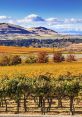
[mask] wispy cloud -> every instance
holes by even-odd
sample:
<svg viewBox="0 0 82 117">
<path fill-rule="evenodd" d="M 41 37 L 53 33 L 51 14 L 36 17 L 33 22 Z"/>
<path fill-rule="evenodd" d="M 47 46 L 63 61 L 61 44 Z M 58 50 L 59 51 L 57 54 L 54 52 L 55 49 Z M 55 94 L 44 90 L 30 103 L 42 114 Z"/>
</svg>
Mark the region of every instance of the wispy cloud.
<svg viewBox="0 0 82 117">
<path fill-rule="evenodd" d="M 64 23 L 74 23 L 72 24 L 77 23 L 82 23 L 82 19 L 81 19 L 69 18 L 71 19 L 66 19 L 65 18 Z"/>
<path fill-rule="evenodd" d="M 0 16 L 0 23 L 10 23 L 15 24 L 16 23 L 15 19 L 14 19 L 10 16 Z"/>
<path fill-rule="evenodd" d="M 4 16 L 0 16 L 0 20 L 10 19 L 12 17 Z"/>
</svg>

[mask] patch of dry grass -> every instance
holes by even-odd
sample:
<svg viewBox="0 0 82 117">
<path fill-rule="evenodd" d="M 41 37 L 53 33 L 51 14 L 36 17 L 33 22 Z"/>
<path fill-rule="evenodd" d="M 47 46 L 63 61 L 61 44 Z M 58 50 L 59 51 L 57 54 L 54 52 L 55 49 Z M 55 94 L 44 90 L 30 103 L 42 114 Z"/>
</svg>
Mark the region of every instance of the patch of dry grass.
<svg viewBox="0 0 82 117">
<path fill-rule="evenodd" d="M 71 63 L 64 62 L 60 63 L 51 63 L 37 64 L 27 64 L 23 65 L 11 66 L 0 66 L 0 75 L 6 74 L 12 76 L 12 74 L 19 73 L 25 74 L 29 76 L 29 77 L 33 77 L 35 75 L 36 76 L 41 74 L 50 73 L 54 75 L 54 76 L 58 76 L 63 74 L 67 74 L 65 73 L 70 72 L 75 75 L 82 74 L 82 62 L 73 62 Z"/>
<path fill-rule="evenodd" d="M 41 51 L 45 52 L 43 51 L 50 53 L 54 52 L 53 51 L 53 48 L 40 48 L 26 47 L 20 47 L 6 46 L 0 46 L 0 53 L 4 53 L 13 54 L 26 54 L 36 52 L 43 52 Z M 54 51 L 62 51 L 63 49 L 54 48 Z"/>
</svg>

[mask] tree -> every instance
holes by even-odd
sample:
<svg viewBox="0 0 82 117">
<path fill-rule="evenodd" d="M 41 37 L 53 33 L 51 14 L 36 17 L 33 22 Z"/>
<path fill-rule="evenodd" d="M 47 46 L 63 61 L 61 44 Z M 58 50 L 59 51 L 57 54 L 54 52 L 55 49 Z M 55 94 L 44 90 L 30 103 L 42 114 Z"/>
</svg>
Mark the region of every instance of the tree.
<svg viewBox="0 0 82 117">
<path fill-rule="evenodd" d="M 16 55 L 12 56 L 10 56 L 10 65 L 16 65 L 21 63 L 21 59 L 20 56 Z"/>
<path fill-rule="evenodd" d="M 65 81 L 65 85 L 64 83 L 65 89 L 65 95 L 69 97 L 70 101 L 70 112 L 73 116 L 74 113 L 73 108 L 73 103 L 75 96 L 77 96 L 80 90 L 80 86 L 78 81 L 76 80 L 72 80 L 70 81 Z"/>
<path fill-rule="evenodd" d="M 24 109 L 26 113 L 27 111 L 27 106 L 26 101 L 28 97 L 28 96 L 32 95 L 33 91 L 33 79 L 31 78 L 29 78 L 24 75 L 22 75 L 20 79 L 19 86 L 21 91 L 23 95 L 24 101 Z"/>
<path fill-rule="evenodd" d="M 53 61 L 56 62 L 61 62 L 65 60 L 64 57 L 61 52 L 55 52 L 53 57 Z"/>
<path fill-rule="evenodd" d="M 52 95 L 56 98 L 58 99 L 58 107 L 62 107 L 62 99 L 63 99 L 65 95 L 64 94 L 65 89 L 64 86 L 64 81 L 63 76 L 60 75 L 57 79 L 55 78 L 52 79 Z"/>
<path fill-rule="evenodd" d="M 50 76 L 49 76 L 46 74 L 42 75 L 38 75 L 40 76 L 36 78 L 35 85 L 35 96 L 38 96 L 39 97 L 39 101 L 38 106 L 42 108 L 41 109 L 42 114 L 45 114 L 46 110 L 45 109 L 45 101 L 47 100 L 48 96 L 50 96 L 51 89 L 50 82 Z"/>
<path fill-rule="evenodd" d="M 9 90 L 8 86 L 9 80 L 8 76 L 5 75 L 5 77 L 4 75 L 0 81 L 0 95 L 2 106 L 3 104 L 3 100 L 5 103 L 5 108 L 6 106 L 5 111 L 7 112 L 8 111 L 7 106 L 7 99 L 9 96 L 9 92 L 8 88 Z"/>
<path fill-rule="evenodd" d="M 46 52 L 39 52 L 38 55 L 37 62 L 40 63 L 47 63 L 48 61 L 48 56 Z"/>
<path fill-rule="evenodd" d="M 67 55 L 66 61 L 69 62 L 76 61 L 76 59 L 74 55 L 70 54 L 71 55 Z"/>
<path fill-rule="evenodd" d="M 31 63 L 29 64 L 33 63 L 36 63 L 37 61 L 37 57 L 30 55 L 32 56 L 28 56 L 25 61 L 25 63 Z"/>
<path fill-rule="evenodd" d="M 22 95 L 22 93 L 20 85 L 20 75 L 16 75 L 14 78 L 10 79 L 8 86 L 9 84 L 9 95 L 11 99 L 14 99 L 17 104 L 17 113 L 19 113 L 20 102 Z"/>
<path fill-rule="evenodd" d="M 4 56 L 0 57 L 0 64 L 1 66 L 5 66 L 9 65 L 10 60 L 8 56 Z"/>
</svg>

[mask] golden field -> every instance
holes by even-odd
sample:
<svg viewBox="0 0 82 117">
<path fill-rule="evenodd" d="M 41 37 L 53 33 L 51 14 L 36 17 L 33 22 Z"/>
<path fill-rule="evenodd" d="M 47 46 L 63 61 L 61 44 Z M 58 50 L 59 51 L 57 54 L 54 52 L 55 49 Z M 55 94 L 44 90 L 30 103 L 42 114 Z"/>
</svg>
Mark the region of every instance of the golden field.
<svg viewBox="0 0 82 117">
<path fill-rule="evenodd" d="M 54 52 L 53 51 L 53 48 L 40 48 L 26 47 L 21 47 L 7 46 L 0 46 L 0 53 L 1 53 L 5 54 L 3 53 L 11 54 L 26 54 L 34 52 L 39 52 L 44 51 L 50 53 Z M 63 49 L 54 48 L 54 51 L 62 51 Z"/>
<path fill-rule="evenodd" d="M 18 73 L 25 74 L 30 77 L 36 76 L 41 74 L 50 73 L 55 76 L 57 76 L 65 74 L 68 72 L 70 72 L 75 75 L 82 74 L 82 62 L 75 62 L 71 63 L 65 62 L 61 62 L 63 63 L 49 63 L 45 64 L 47 63 L 43 64 L 22 64 L 24 65 L 20 64 L 22 65 L 12 66 L 0 66 L 0 76 L 5 75 L 9 75 L 11 77 L 12 75 L 17 73 L 18 75 Z"/>
<path fill-rule="evenodd" d="M 1 76 L 5 74 L 8 75 L 12 76 L 14 74 L 18 73 L 25 74 L 30 77 L 36 76 L 41 74 L 50 73 L 55 76 L 60 76 L 58 75 L 67 74 L 65 73 L 70 72 L 76 75 L 78 74 L 82 74 L 82 60 L 74 62 L 68 62 L 54 63 L 50 61 L 49 63 L 39 64 L 40 63 L 32 64 L 22 64 L 14 66 L 0 66 L 0 74 Z M 49 53 L 52 53 L 53 52 L 53 48 L 37 48 L 29 47 L 31 48 L 25 47 L 21 47 L 5 46 L 0 46 L 0 54 L 4 54 L 8 55 L 9 54 L 15 54 L 19 55 L 17 54 L 21 55 L 22 54 L 26 56 L 26 55 L 32 53 L 30 54 L 38 52 L 45 51 Z M 54 51 L 60 51 L 64 49 L 62 49 L 54 48 Z"/>
</svg>

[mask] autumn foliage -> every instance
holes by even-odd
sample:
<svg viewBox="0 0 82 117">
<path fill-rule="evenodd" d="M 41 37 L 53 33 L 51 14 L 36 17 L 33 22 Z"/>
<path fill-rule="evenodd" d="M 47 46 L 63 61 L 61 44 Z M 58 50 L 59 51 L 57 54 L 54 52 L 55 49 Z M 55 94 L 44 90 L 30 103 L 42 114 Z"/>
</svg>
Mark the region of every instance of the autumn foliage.
<svg viewBox="0 0 82 117">
<path fill-rule="evenodd" d="M 66 61 L 69 62 L 76 61 L 76 59 L 74 55 L 71 54 L 67 56 Z"/>
<path fill-rule="evenodd" d="M 61 52 L 56 52 L 55 54 L 54 52 L 53 61 L 56 62 L 61 62 L 65 60 L 64 57 Z"/>
<path fill-rule="evenodd" d="M 40 52 L 38 53 L 37 62 L 40 63 L 47 63 L 48 61 L 48 56 L 46 52 Z"/>
</svg>

